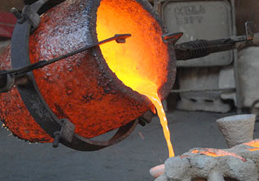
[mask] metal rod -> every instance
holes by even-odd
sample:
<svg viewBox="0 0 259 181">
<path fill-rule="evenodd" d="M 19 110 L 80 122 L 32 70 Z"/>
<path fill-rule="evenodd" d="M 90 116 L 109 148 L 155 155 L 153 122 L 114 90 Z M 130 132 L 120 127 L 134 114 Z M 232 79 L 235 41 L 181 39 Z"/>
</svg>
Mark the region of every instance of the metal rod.
<svg viewBox="0 0 259 181">
<path fill-rule="evenodd" d="M 126 41 L 121 41 L 131 37 L 131 34 L 116 34 L 116 35 L 112 37 L 101 41 L 91 45 L 88 45 L 82 48 L 69 53 L 55 58 L 50 60 L 40 60 L 40 61 L 29 65 L 25 67 L 14 69 L 2 71 L 0 71 L 0 75 L 13 74 L 17 75 L 26 73 L 36 69 L 41 68 L 47 65 L 54 63 L 58 61 L 74 55 L 82 52 L 97 46 L 99 46 L 105 43 L 107 43 L 115 40 L 118 43 L 122 43 Z"/>
<path fill-rule="evenodd" d="M 84 51 L 92 48 L 98 46 L 102 45 L 102 44 L 110 42 L 115 40 L 118 43 L 124 42 L 123 43 L 125 42 L 120 40 L 125 40 L 125 39 L 130 37 L 132 35 L 130 34 L 118 34 L 110 38 L 106 39 L 94 44 L 90 45 L 88 45 L 82 48 L 69 53 L 59 57 L 55 58 L 51 60 L 45 61 L 47 60 L 43 60 L 45 63 L 40 66 L 39 68 L 40 68 L 53 63 L 60 60 L 74 55 L 80 53 Z"/>
</svg>

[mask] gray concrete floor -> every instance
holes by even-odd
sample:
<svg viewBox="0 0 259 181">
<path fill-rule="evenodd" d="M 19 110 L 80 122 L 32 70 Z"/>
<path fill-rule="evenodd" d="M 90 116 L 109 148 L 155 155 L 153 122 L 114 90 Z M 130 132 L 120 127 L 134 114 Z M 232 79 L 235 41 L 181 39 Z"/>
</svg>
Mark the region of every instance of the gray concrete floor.
<svg viewBox="0 0 259 181">
<path fill-rule="evenodd" d="M 55 149 L 49 144 L 30 144 L 13 137 L 9 132 L 4 129 L 0 129 L 0 181 L 150 181 L 154 180 L 149 174 L 149 169 L 154 166 L 163 163 L 166 159 L 168 155 L 166 144 L 162 134 L 162 130 L 157 118 L 154 118 L 151 123 L 143 127 L 139 125 L 135 131 L 125 140 L 118 144 L 100 151 L 92 152 L 81 152 L 72 150 L 61 145 L 60 147 Z M 187 112 L 175 111 L 175 112 L 167 114 L 172 140 L 176 155 L 183 153 L 194 147 L 203 147 L 226 148 L 225 142 L 216 125 L 216 119 L 226 116 L 231 114 L 221 114 L 197 112 Z M 256 131 L 256 137 L 259 137 L 259 131 Z M 258 128 L 258 122 L 255 127 Z"/>
</svg>

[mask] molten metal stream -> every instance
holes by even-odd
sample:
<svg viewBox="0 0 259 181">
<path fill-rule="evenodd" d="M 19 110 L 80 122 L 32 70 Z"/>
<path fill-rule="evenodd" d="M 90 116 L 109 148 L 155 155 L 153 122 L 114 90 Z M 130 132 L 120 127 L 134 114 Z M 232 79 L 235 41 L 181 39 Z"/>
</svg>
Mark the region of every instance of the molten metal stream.
<svg viewBox="0 0 259 181">
<path fill-rule="evenodd" d="M 173 157 L 175 156 L 173 148 L 170 137 L 170 131 L 168 127 L 168 123 L 163 106 L 159 97 L 158 96 L 157 92 L 156 87 L 155 85 L 149 82 L 145 82 L 147 83 L 146 87 L 138 89 L 140 93 L 148 97 L 153 104 L 156 108 L 158 116 L 160 120 L 160 122 L 162 126 L 164 134 L 167 144 L 169 153 L 169 157 Z"/>
<path fill-rule="evenodd" d="M 108 44 L 104 44 L 100 46 L 103 55 L 109 67 L 124 84 L 139 93 L 147 96 L 156 108 L 162 126 L 169 150 L 169 157 L 173 157 L 174 153 L 170 138 L 170 133 L 167 125 L 167 121 L 161 101 L 158 95 L 159 88 L 164 84 L 167 79 L 166 76 L 168 75 L 167 68 L 167 63 L 169 59 L 167 45 L 162 41 L 161 37 L 163 33 L 161 28 L 157 21 L 136 1 L 126 0 L 120 0 L 120 4 L 115 0 L 102 0 L 97 13 L 97 35 L 99 40 L 101 40 L 114 35 L 114 34 L 129 33 L 132 35 L 125 44 L 119 44 L 112 42 Z"/>
</svg>

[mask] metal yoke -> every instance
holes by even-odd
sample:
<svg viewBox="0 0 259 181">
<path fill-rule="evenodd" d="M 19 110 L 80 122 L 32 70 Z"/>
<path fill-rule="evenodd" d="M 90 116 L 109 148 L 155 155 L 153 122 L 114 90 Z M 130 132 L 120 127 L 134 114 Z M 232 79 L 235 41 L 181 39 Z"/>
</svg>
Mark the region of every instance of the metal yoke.
<svg viewBox="0 0 259 181">
<path fill-rule="evenodd" d="M 127 137 L 135 128 L 139 121 L 138 119 L 131 122 L 124 126 L 120 127 L 114 136 L 110 140 L 106 141 L 94 141 L 80 136 L 74 133 L 75 127 L 73 123 L 66 119 L 59 119 L 53 112 L 46 103 L 39 90 L 34 78 L 32 71 L 30 71 L 21 76 L 27 80 L 22 84 L 18 84 L 17 87 L 22 99 L 30 113 L 33 117 L 36 122 L 53 138 L 54 138 L 53 147 L 57 147 L 60 142 L 66 146 L 76 150 L 85 151 L 91 151 L 98 150 L 117 143 L 121 141 Z M 27 67 L 32 64 L 30 63 L 29 50 L 29 38 L 30 32 L 37 28 L 40 22 L 40 18 L 37 12 L 48 0 L 40 0 L 30 5 L 26 5 L 23 10 L 21 15 L 15 8 L 11 10 L 18 20 L 14 30 L 11 42 L 11 60 L 13 69 L 17 69 Z M 13 84 L 13 79 L 16 79 L 18 77 L 13 76 L 12 78 L 11 84 Z M 9 79 L 11 74 L 7 74 Z"/>
</svg>

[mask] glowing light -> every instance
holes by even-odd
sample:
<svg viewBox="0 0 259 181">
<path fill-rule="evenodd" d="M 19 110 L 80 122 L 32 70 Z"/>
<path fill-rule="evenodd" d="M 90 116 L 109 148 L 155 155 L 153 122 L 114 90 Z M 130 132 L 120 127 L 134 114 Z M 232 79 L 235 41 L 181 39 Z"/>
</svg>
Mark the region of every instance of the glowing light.
<svg viewBox="0 0 259 181">
<path fill-rule="evenodd" d="M 228 152 L 220 149 L 204 148 L 206 149 L 202 149 L 198 150 L 196 149 L 192 151 L 192 153 L 197 154 L 201 154 L 213 157 L 217 157 L 230 156 L 238 158 L 242 160 L 242 161 L 246 161 L 245 158 L 244 158 L 240 156 L 235 153 L 231 152 Z"/>
<path fill-rule="evenodd" d="M 248 146 L 255 147 L 248 150 L 251 151 L 258 151 L 259 149 L 259 140 L 255 139 L 257 140 L 250 141 L 252 142 L 245 143 L 243 144 Z"/>
<path fill-rule="evenodd" d="M 152 102 L 155 107 L 161 123 L 167 143 L 169 152 L 169 157 L 173 157 L 174 153 L 170 138 L 170 133 L 167 125 L 167 121 L 160 98 L 159 99 L 158 91 L 163 84 L 165 83 L 167 74 L 167 63 L 169 58 L 168 54 L 167 45 L 163 43 L 161 38 L 162 34 L 161 28 L 154 18 L 138 3 L 135 1 L 123 0 L 119 2 L 123 4 L 123 8 L 117 8 L 118 4 L 117 0 L 102 0 L 97 13 L 97 35 L 99 40 L 101 40 L 116 34 L 130 33 L 132 35 L 125 44 L 118 44 L 114 42 L 100 46 L 103 55 L 109 67 L 125 85 L 146 96 Z M 155 114 L 155 109 L 150 108 Z"/>
<path fill-rule="evenodd" d="M 116 73 L 116 76 L 126 85 L 134 90 L 141 86 L 142 80 L 151 81 L 159 87 L 167 80 L 165 78 L 167 74 L 166 69 L 167 71 L 168 54 L 167 45 L 162 41 L 161 37 L 163 33 L 160 26 L 152 16 L 136 1 L 121 0 L 120 3 L 116 0 L 102 0 L 97 12 L 97 36 L 100 41 L 116 34 L 130 33 L 132 36 L 128 39 L 127 39 L 125 44 L 118 44 L 115 42 L 104 44 L 100 46 L 103 55 L 111 70 Z M 124 4 L 123 9 L 118 4 Z"/>
<path fill-rule="evenodd" d="M 166 117 L 163 107 L 163 106 L 157 94 L 157 90 L 156 90 L 153 88 L 147 88 L 150 86 L 146 86 L 145 88 L 140 91 L 140 93 L 147 96 L 152 102 L 156 108 L 158 116 L 160 120 L 160 122 L 162 126 L 164 134 L 167 144 L 169 153 L 169 157 L 173 157 L 175 156 L 173 148 L 170 137 L 170 132 L 168 127 L 168 123 Z M 152 85 L 150 82 L 149 85 Z M 147 89 L 145 89 L 146 87 Z"/>
</svg>

